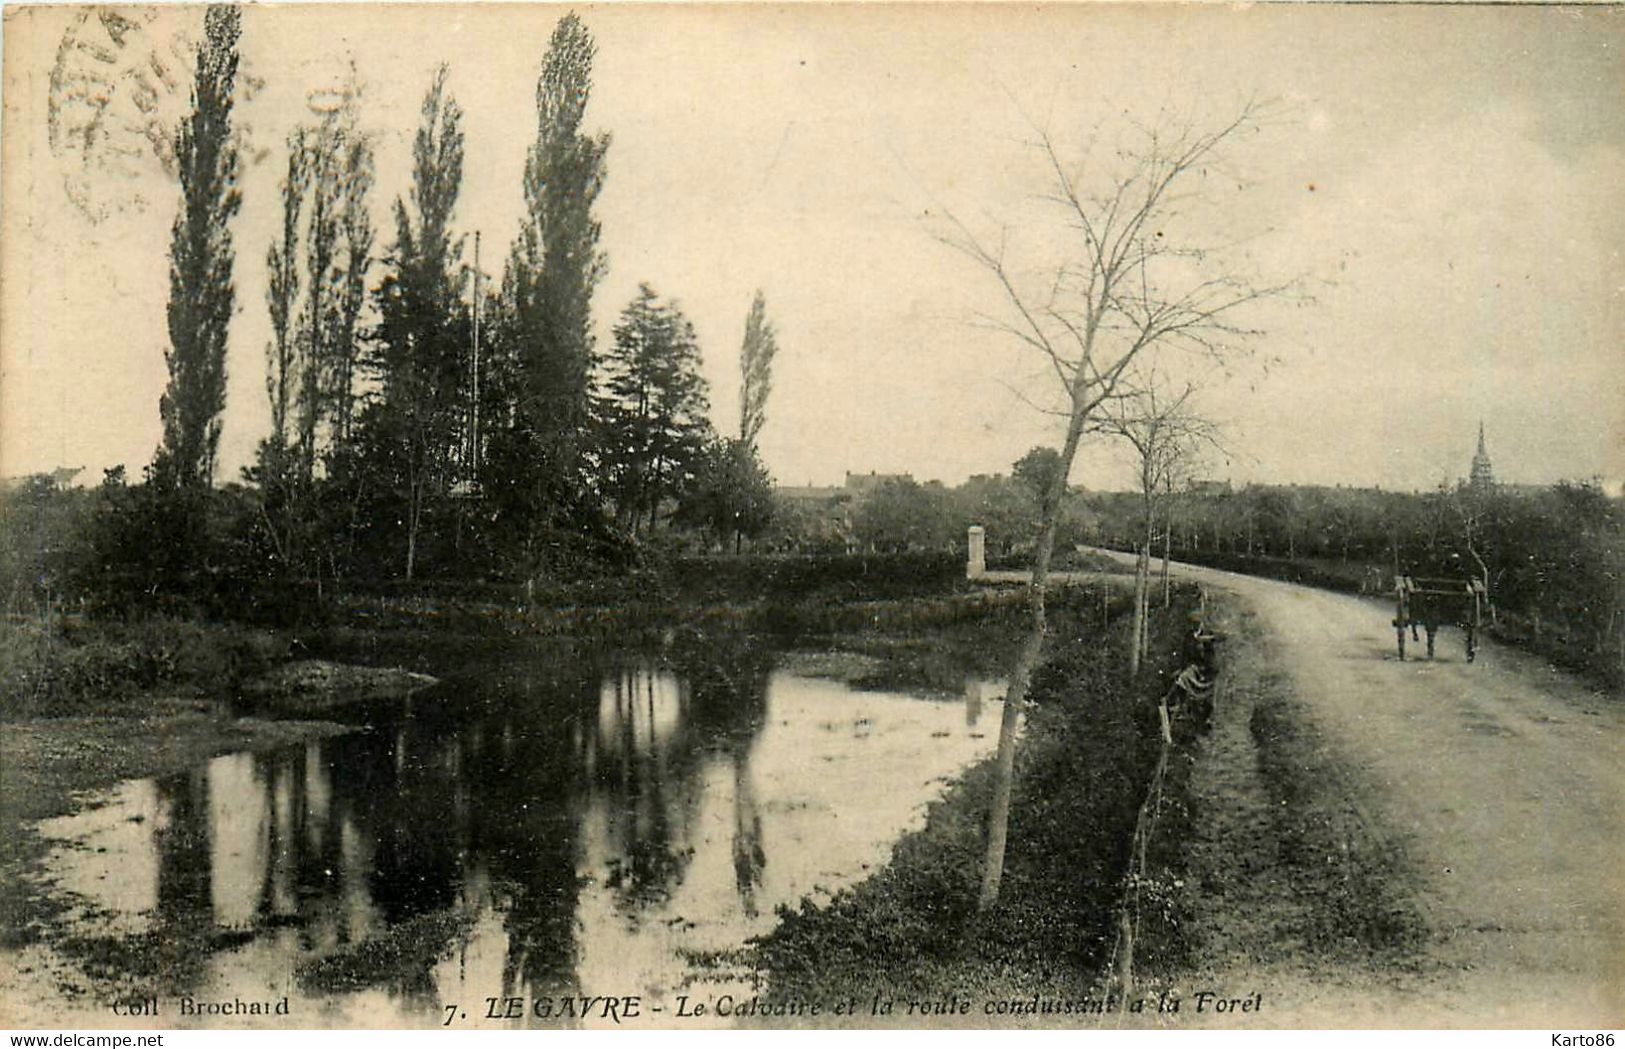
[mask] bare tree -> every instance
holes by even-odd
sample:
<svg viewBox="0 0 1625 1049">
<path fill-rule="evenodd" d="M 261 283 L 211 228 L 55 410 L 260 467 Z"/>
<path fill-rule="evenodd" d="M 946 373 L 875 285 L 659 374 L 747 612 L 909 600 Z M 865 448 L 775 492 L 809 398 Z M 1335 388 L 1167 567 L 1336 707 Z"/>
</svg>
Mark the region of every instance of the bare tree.
<svg viewBox="0 0 1625 1049">
<path fill-rule="evenodd" d="M 1160 517 L 1164 522 L 1164 578 L 1166 586 L 1168 529 L 1167 514 L 1175 485 L 1181 481 L 1202 444 L 1216 444 L 1216 427 L 1193 412 L 1190 401 L 1197 388 L 1189 383 L 1173 393 L 1162 378 L 1152 374 L 1142 381 L 1133 381 L 1131 390 L 1104 403 L 1095 430 L 1125 439 L 1137 452 L 1137 478 L 1141 499 L 1141 526 L 1136 553 L 1135 597 L 1129 672 L 1137 676 L 1149 646 L 1150 565 Z"/>
<path fill-rule="evenodd" d="M 1493 504 L 1484 492 L 1469 485 L 1459 485 L 1452 489 L 1442 489 L 1442 501 L 1447 502 L 1454 514 L 1461 543 L 1472 563 L 1472 569 L 1479 583 L 1484 587 L 1487 598 L 1490 593 L 1491 580 L 1489 568 L 1484 558 L 1482 546 Z M 1495 616 L 1495 605 L 1491 600 L 1488 610 L 1493 620 Z"/>
<path fill-rule="evenodd" d="M 1224 247 L 1178 242 L 1176 231 L 1193 205 L 1216 205 L 1213 195 L 1236 180 L 1221 168 L 1223 147 L 1261 125 L 1262 107 L 1249 103 L 1235 118 L 1207 130 L 1188 124 L 1138 127 L 1115 150 L 1086 150 L 1081 163 L 1069 164 L 1047 130 L 1034 143 L 1047 173 L 1048 189 L 1043 199 L 1059 220 L 1051 231 L 1064 241 L 1063 255 L 1032 282 L 1008 255 L 1009 226 L 992 237 L 979 236 L 951 212 L 940 239 L 992 277 L 1005 308 L 984 321 L 1034 354 L 1054 377 L 1064 426 L 1060 467 L 1040 502 L 1040 532 L 1029 591 L 1033 633 L 1012 681 L 1001 721 L 996 782 L 980 900 L 983 908 L 996 901 L 1002 876 L 1017 723 L 1046 630 L 1045 593 L 1062 496 L 1080 442 L 1103 405 L 1120 395 L 1129 368 L 1149 354 L 1173 349 L 1220 357 L 1259 333 L 1239 322 L 1247 306 L 1284 289 L 1262 286 L 1244 277 L 1235 254 Z"/>
</svg>

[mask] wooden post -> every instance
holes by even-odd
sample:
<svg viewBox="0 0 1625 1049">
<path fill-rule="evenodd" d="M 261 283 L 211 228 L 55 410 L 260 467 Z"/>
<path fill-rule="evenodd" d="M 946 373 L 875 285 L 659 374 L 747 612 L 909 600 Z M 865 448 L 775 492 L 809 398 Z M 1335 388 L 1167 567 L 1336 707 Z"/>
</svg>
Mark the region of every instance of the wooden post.
<svg viewBox="0 0 1625 1049">
<path fill-rule="evenodd" d="M 1133 962 L 1134 942 L 1132 924 L 1126 909 L 1119 911 L 1119 950 L 1117 954 L 1117 976 L 1122 1001 L 1126 1002 L 1132 996 L 1133 984 Z"/>
</svg>

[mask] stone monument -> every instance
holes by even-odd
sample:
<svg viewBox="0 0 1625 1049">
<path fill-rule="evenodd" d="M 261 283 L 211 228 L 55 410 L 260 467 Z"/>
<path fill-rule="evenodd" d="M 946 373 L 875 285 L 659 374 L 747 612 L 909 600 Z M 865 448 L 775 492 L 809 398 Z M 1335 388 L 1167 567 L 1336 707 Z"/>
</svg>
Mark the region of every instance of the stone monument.
<svg viewBox="0 0 1625 1049">
<path fill-rule="evenodd" d="M 985 552 L 985 531 L 983 527 L 978 525 L 971 525 L 968 530 L 968 553 L 966 571 L 967 579 L 977 579 L 986 573 Z"/>
</svg>

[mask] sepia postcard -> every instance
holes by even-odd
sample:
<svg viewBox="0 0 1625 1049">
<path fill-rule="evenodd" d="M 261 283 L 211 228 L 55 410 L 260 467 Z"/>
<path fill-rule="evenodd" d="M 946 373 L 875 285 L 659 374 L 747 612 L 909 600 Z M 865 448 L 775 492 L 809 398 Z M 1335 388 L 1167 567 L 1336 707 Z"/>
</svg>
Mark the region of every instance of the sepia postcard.
<svg viewBox="0 0 1625 1049">
<path fill-rule="evenodd" d="M 1262 4 L 345 4 L 5 5 L 0 271 L 0 1027 L 29 1030 L 951 1029 L 1541 1029 L 1562 1046 L 1605 1046 L 1625 1023 L 1625 250 L 1625 10 L 1612 5 Z"/>
</svg>

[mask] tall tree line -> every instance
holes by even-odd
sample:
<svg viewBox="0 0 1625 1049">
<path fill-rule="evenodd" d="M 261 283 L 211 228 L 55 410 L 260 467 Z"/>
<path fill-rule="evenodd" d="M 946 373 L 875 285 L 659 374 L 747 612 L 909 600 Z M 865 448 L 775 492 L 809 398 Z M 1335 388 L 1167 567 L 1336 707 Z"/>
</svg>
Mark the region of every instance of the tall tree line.
<svg viewBox="0 0 1625 1049">
<path fill-rule="evenodd" d="M 375 239 L 367 199 L 375 177 L 371 137 L 360 127 L 361 87 L 353 71 L 335 98 L 322 99 L 312 112 L 315 119 L 298 126 L 287 136 L 288 167 L 280 188 L 282 212 L 279 232 L 267 251 L 267 303 L 273 334 L 267 349 L 267 389 L 273 431 L 260 445 L 251 478 L 259 484 L 262 521 L 278 562 L 289 574 L 304 570 L 319 524 L 313 512 L 319 463 L 330 473 L 342 472 L 352 451 L 362 316 Z"/>
<path fill-rule="evenodd" d="M 765 422 L 776 336 L 760 291 L 749 306 L 740 356 L 741 403 L 737 437 L 712 427 L 697 335 L 677 304 L 644 285 L 622 312 L 607 352 L 595 345 L 591 299 L 607 270 L 597 210 L 611 137 L 587 127 L 596 46 L 583 21 L 569 13 L 552 31 L 536 84 L 536 132 L 522 176 L 523 217 L 493 289 L 470 268 L 457 213 L 465 164 L 464 117 L 444 65 L 431 74 L 413 141 L 410 185 L 391 205 L 388 242 L 380 251 L 370 205 L 376 176 L 373 133 L 364 126 L 364 91 L 354 67 L 340 88 L 309 95 L 309 115 L 287 134 L 276 228 L 267 247 L 265 387 L 271 422 L 230 514 L 228 546 L 263 576 L 294 582 L 359 575 L 493 574 L 528 579 L 587 560 L 621 556 L 652 532 L 676 527 L 719 544 L 760 533 L 771 514 L 771 486 L 755 445 Z M 171 242 L 169 385 L 161 405 L 165 432 L 148 488 L 183 509 L 199 552 L 212 543 L 204 520 L 215 474 L 229 321 L 236 306 L 230 222 L 241 205 L 230 120 L 241 18 L 236 8 L 213 7 L 198 54 L 193 113 L 178 138 L 182 199 Z"/>
</svg>

